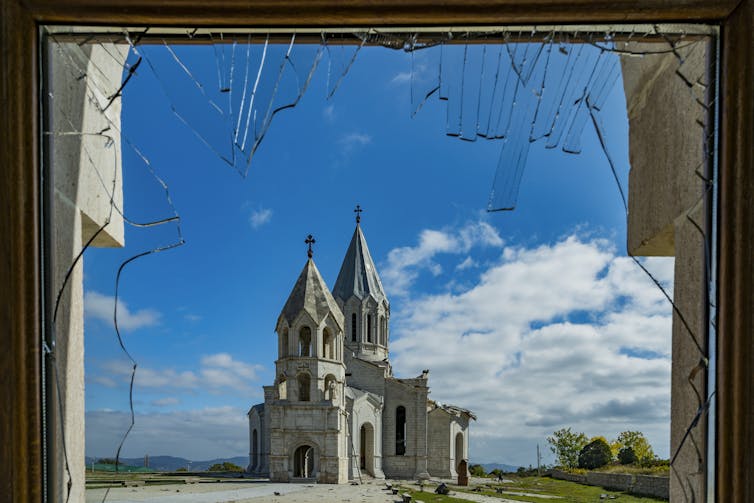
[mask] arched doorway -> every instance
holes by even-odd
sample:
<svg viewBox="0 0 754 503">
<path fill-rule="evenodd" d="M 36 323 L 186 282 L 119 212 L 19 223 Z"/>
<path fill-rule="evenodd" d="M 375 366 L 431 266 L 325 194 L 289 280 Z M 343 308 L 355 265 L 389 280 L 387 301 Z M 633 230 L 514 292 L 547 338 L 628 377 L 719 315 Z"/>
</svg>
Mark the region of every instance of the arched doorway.
<svg viewBox="0 0 754 503">
<path fill-rule="evenodd" d="M 252 471 L 257 470 L 258 466 L 258 434 L 255 428 L 252 433 L 252 446 L 251 467 Z"/>
<path fill-rule="evenodd" d="M 363 423 L 360 429 L 360 468 L 370 475 L 374 476 L 374 427 L 369 423 Z"/>
<path fill-rule="evenodd" d="M 456 434 L 455 441 L 455 465 L 456 471 L 460 473 L 460 467 L 461 461 L 465 459 L 464 448 L 464 442 L 463 433 L 460 432 Z"/>
<path fill-rule="evenodd" d="M 314 449 L 308 445 L 302 445 L 295 450 L 294 457 L 294 468 L 293 472 L 295 478 L 312 478 L 314 473 Z"/>
</svg>

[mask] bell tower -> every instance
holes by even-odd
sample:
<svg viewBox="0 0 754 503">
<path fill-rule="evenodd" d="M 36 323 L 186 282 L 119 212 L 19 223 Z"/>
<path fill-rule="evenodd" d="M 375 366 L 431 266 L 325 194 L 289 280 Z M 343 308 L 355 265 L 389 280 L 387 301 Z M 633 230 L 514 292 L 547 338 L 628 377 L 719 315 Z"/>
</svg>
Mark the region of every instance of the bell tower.
<svg viewBox="0 0 754 503">
<path fill-rule="evenodd" d="M 371 361 L 381 361 L 388 358 L 389 323 L 390 312 L 389 303 L 360 225 L 362 208 L 358 204 L 355 209 L 356 217 L 356 227 L 333 289 L 333 295 L 344 316 L 345 330 L 345 347 L 360 359 Z"/>
<path fill-rule="evenodd" d="M 278 318 L 276 329 L 278 340 L 278 358 L 276 362 L 276 382 L 278 399 L 299 402 L 313 402 L 328 401 L 333 405 L 343 404 L 343 389 L 345 378 L 345 367 L 343 363 L 344 337 L 344 316 L 314 263 L 312 246 L 316 241 L 310 234 L 305 242 L 308 246 L 308 258 Z"/>
</svg>

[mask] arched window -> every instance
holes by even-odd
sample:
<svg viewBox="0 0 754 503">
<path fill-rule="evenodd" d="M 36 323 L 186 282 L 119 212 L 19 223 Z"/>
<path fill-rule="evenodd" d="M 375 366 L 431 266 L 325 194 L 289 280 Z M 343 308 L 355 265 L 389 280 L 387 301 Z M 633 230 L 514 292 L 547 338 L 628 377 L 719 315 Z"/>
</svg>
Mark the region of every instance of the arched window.
<svg viewBox="0 0 754 503">
<path fill-rule="evenodd" d="M 323 333 L 323 341 L 322 356 L 323 358 L 334 359 L 334 341 L 331 333 L 328 328 L 324 328 Z"/>
<path fill-rule="evenodd" d="M 289 331 L 287 327 L 282 330 L 282 333 L 280 334 L 279 351 L 279 355 L 281 358 L 286 356 L 290 353 L 289 350 L 289 340 L 288 342 Z"/>
<path fill-rule="evenodd" d="M 396 425 L 395 448 L 396 455 L 405 455 L 406 449 L 406 410 L 404 406 L 398 406 L 396 410 Z"/>
<path fill-rule="evenodd" d="M 311 356 L 311 329 L 307 326 L 303 326 L 299 331 L 299 350 L 298 352 L 299 356 Z"/>
<path fill-rule="evenodd" d="M 372 315 L 368 313 L 367 318 L 367 342 L 372 342 Z"/>
<path fill-rule="evenodd" d="M 298 375 L 297 380 L 298 385 L 299 401 L 310 401 L 310 378 L 308 374 L 303 373 Z"/>
<path fill-rule="evenodd" d="M 353 342 L 357 342 L 357 317 L 356 313 L 352 313 L 351 320 L 351 337 Z"/>
<path fill-rule="evenodd" d="M 287 398 L 287 384 L 285 376 L 280 376 L 278 380 L 278 398 L 281 400 L 286 400 Z"/>
<path fill-rule="evenodd" d="M 335 376 L 329 373 L 325 378 L 324 385 L 324 394 L 325 400 L 333 400 L 337 398 L 337 389 L 336 391 L 337 382 Z"/>
<path fill-rule="evenodd" d="M 252 433 L 252 452 L 251 461 L 252 469 L 256 469 L 258 461 L 258 434 L 255 428 Z"/>
<path fill-rule="evenodd" d="M 458 432 L 455 439 L 455 463 L 457 468 L 464 458 L 465 460 L 464 451 L 464 442 L 463 433 Z"/>
</svg>

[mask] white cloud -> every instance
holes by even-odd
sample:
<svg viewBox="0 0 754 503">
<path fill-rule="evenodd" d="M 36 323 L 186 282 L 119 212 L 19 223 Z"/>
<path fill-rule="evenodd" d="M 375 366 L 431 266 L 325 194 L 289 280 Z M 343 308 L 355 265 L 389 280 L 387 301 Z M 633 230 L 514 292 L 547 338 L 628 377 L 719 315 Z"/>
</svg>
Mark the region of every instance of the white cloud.
<svg viewBox="0 0 754 503">
<path fill-rule="evenodd" d="M 148 453 L 152 456 L 169 455 L 198 460 L 245 455 L 248 451 L 248 423 L 245 410 L 233 407 L 217 407 L 192 410 L 145 414 L 137 412 L 134 426 L 121 453 L 122 457 L 141 457 Z M 130 422 L 130 412 L 123 411 L 95 410 L 86 412 L 86 437 L 87 455 L 98 457 L 113 457 L 123 434 L 127 429 Z"/>
<path fill-rule="evenodd" d="M 401 84 L 405 83 L 410 82 L 411 78 L 411 72 L 400 72 L 394 76 L 391 80 L 390 82 L 393 84 Z"/>
<path fill-rule="evenodd" d="M 456 270 L 462 271 L 471 268 L 478 266 L 476 262 L 471 256 L 467 256 L 465 259 L 456 266 Z"/>
<path fill-rule="evenodd" d="M 653 283 L 629 258 L 618 256 L 608 241 L 570 236 L 556 243 L 532 248 L 507 246 L 501 250 L 500 258 L 482 271 L 474 285 L 452 292 L 426 295 L 412 302 L 392 303 L 392 362 L 398 375 L 416 375 L 424 368 L 431 368 L 432 398 L 475 410 L 479 418 L 472 428 L 472 456 L 475 461 L 498 461 L 531 464 L 536 443 L 544 444 L 545 437 L 557 428 L 570 426 L 591 435 L 613 436 L 626 428 L 645 431 L 659 454 L 668 456 L 670 376 L 671 307 Z M 426 265 L 436 253 L 466 253 L 478 242 L 501 245 L 497 233 L 467 232 L 465 241 L 462 232 L 424 231 L 417 246 L 392 250 L 388 260 L 394 285 L 399 272 L 411 276 L 400 285 L 408 289 L 418 269 Z M 673 259 L 650 259 L 644 263 L 666 284 L 672 283 Z"/>
<path fill-rule="evenodd" d="M 272 209 L 266 208 L 260 208 L 260 209 L 252 211 L 249 220 L 250 224 L 254 230 L 267 223 L 269 223 L 272 217 L 273 213 Z"/>
<path fill-rule="evenodd" d="M 154 406 L 160 406 L 158 407 L 178 405 L 181 401 L 175 397 L 164 397 L 166 398 L 156 399 L 151 401 L 150 404 Z"/>
<path fill-rule="evenodd" d="M 372 143 L 372 137 L 368 134 L 364 133 L 352 132 L 341 136 L 337 141 L 341 148 L 341 152 L 344 156 L 350 154 L 358 148 L 363 147 Z"/>
<path fill-rule="evenodd" d="M 418 245 L 395 248 L 388 253 L 387 263 L 382 269 L 382 279 L 385 284 L 389 295 L 400 296 L 406 295 L 409 289 L 422 270 L 428 270 L 434 275 L 439 275 L 443 269 L 432 259 L 439 254 L 466 254 L 474 247 L 483 246 L 500 247 L 504 244 L 502 239 L 494 228 L 486 222 L 470 222 L 458 229 L 438 230 L 423 230 L 419 236 Z"/>
<path fill-rule="evenodd" d="M 157 325 L 161 316 L 159 312 L 151 309 L 142 309 L 132 312 L 124 301 L 119 299 L 117 304 L 118 326 L 120 329 L 131 330 Z M 86 291 L 84 297 L 84 306 L 85 316 L 89 318 L 97 319 L 109 324 L 113 324 L 115 304 L 115 298 L 95 291 Z"/>
<path fill-rule="evenodd" d="M 258 387 L 258 372 L 264 368 L 260 365 L 246 363 L 235 359 L 226 352 L 202 356 L 198 370 L 177 370 L 173 368 L 151 368 L 143 366 L 137 367 L 134 383 L 136 389 L 143 388 L 183 391 L 194 393 L 204 391 L 216 394 L 232 391 L 255 393 Z M 132 368 L 129 363 L 121 360 L 109 360 L 100 364 L 99 369 L 88 378 L 91 382 L 95 382 L 110 387 L 127 385 L 130 379 Z"/>
<path fill-rule="evenodd" d="M 331 104 L 323 108 L 323 115 L 324 119 L 328 122 L 333 122 L 335 118 L 335 108 L 333 104 Z"/>
</svg>

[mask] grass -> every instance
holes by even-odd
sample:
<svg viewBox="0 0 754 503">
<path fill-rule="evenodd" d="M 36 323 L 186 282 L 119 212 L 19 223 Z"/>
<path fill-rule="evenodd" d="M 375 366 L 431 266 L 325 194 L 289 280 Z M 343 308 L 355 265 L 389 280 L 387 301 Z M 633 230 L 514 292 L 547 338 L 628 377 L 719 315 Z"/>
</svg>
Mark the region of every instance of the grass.
<svg viewBox="0 0 754 503">
<path fill-rule="evenodd" d="M 591 503 L 603 501 L 616 501 L 616 503 L 639 503 L 662 502 L 666 500 L 637 496 L 615 491 L 609 491 L 604 488 L 584 485 L 545 477 L 508 477 L 514 482 L 502 484 L 492 483 L 485 486 L 480 486 L 482 492 L 474 491 L 478 494 L 531 503 Z M 452 486 L 451 490 L 458 493 L 465 492 L 472 492 L 470 488 Z M 538 494 L 553 496 L 560 496 L 560 499 L 544 498 L 539 498 L 533 495 Z M 602 494 L 617 497 L 613 500 L 599 500 Z M 495 488 L 501 488 L 507 492 L 500 494 L 496 493 Z M 513 494 L 510 493 L 531 493 L 533 496 Z M 439 501 L 457 501 L 455 500 L 435 500 Z"/>
<path fill-rule="evenodd" d="M 621 473 L 637 475 L 668 476 L 670 470 L 668 465 L 662 465 L 650 467 L 643 467 L 631 465 L 608 465 L 593 471 L 616 473 Z"/>
</svg>

